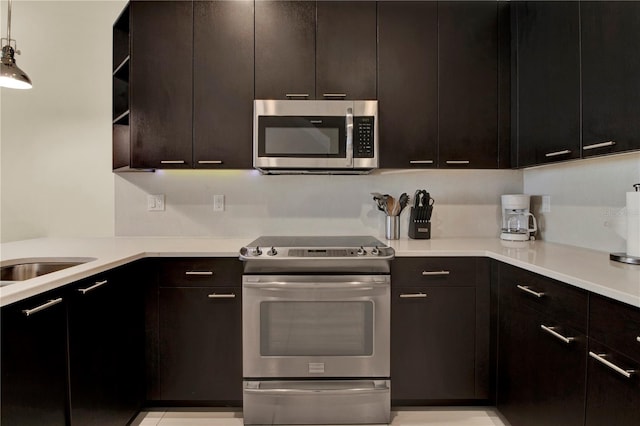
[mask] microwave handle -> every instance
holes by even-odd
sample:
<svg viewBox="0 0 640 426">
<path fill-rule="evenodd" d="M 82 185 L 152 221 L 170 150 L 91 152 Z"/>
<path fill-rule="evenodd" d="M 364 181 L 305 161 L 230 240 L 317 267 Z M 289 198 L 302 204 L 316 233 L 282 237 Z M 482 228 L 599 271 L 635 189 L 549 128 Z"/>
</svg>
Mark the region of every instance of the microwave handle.
<svg viewBox="0 0 640 426">
<path fill-rule="evenodd" d="M 353 108 L 349 107 L 346 114 L 346 155 L 347 167 L 353 167 L 353 129 L 354 125 L 353 114 Z"/>
</svg>

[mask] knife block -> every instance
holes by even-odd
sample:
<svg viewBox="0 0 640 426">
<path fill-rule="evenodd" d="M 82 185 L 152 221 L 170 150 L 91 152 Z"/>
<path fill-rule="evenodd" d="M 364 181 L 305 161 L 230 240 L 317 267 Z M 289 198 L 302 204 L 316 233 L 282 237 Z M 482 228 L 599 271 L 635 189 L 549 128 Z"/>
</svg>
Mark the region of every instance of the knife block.
<svg viewBox="0 0 640 426">
<path fill-rule="evenodd" d="M 412 207 L 410 213 L 408 236 L 413 239 L 430 239 L 431 235 L 431 221 L 422 219 L 416 219 L 417 213 L 416 209 Z"/>
</svg>

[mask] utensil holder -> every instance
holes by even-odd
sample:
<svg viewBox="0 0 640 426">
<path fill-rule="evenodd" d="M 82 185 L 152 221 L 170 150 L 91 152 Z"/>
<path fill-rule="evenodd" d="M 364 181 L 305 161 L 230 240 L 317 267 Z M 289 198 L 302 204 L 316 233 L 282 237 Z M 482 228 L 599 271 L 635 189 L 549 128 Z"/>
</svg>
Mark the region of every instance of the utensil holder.
<svg viewBox="0 0 640 426">
<path fill-rule="evenodd" d="M 396 240 L 400 238 L 400 216 L 386 216 L 385 225 L 385 238 L 389 240 Z"/>
</svg>

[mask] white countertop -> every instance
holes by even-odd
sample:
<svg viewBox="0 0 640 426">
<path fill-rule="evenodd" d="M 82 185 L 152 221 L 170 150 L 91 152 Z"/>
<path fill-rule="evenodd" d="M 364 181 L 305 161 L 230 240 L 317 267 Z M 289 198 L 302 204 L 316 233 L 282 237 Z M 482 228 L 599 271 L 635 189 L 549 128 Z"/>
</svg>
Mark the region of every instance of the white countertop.
<svg viewBox="0 0 640 426">
<path fill-rule="evenodd" d="M 640 308 L 640 266 L 628 265 L 609 260 L 609 253 L 570 246 L 539 241 L 515 245 L 492 238 L 415 240 L 405 239 L 387 242 L 395 249 L 397 257 L 442 256 L 482 256 L 492 258 L 635 306 Z M 42 257 L 90 257 L 96 259 L 73 267 L 9 285 L 0 288 L 0 306 L 6 305 L 145 257 L 237 257 L 240 249 L 255 238 L 222 239 L 210 238 L 188 238 L 117 237 L 113 238 L 43 238 L 0 244 L 0 264 L 12 263 L 16 260 L 25 260 Z"/>
</svg>

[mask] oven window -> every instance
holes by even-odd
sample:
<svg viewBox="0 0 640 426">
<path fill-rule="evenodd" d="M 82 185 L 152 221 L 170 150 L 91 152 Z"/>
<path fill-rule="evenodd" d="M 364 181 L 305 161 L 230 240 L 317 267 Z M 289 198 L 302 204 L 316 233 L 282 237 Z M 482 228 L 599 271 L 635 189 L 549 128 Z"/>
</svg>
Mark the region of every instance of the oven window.
<svg viewBox="0 0 640 426">
<path fill-rule="evenodd" d="M 260 157 L 313 157 L 325 158 L 344 157 L 346 150 L 345 117 L 301 117 L 279 116 L 260 116 L 259 121 L 259 139 L 258 148 Z"/>
<path fill-rule="evenodd" d="M 329 301 L 323 302 L 302 301 L 298 302 L 262 302 L 260 312 L 260 338 L 261 356 L 371 356 L 373 352 L 373 332 L 374 310 L 372 301 Z"/>
</svg>

